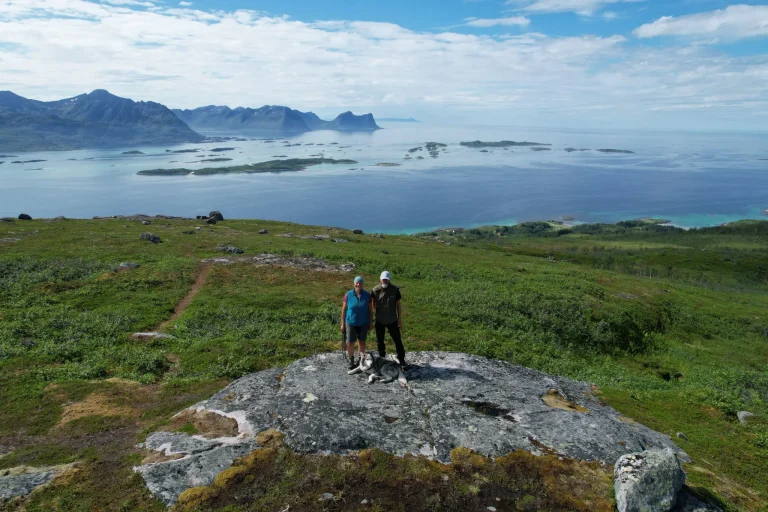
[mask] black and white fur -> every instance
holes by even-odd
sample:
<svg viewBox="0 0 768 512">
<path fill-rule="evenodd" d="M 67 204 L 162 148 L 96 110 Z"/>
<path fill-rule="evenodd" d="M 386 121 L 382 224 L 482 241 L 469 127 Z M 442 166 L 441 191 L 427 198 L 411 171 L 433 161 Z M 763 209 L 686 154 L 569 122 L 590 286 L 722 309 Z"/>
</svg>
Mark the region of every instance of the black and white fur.
<svg viewBox="0 0 768 512">
<path fill-rule="evenodd" d="M 368 382 L 370 385 L 378 379 L 383 383 L 390 383 L 397 379 L 402 386 L 407 387 L 408 383 L 402 368 L 398 362 L 388 359 L 384 357 L 380 357 L 368 352 L 361 359 L 358 367 L 348 372 L 349 375 L 360 373 L 365 373 L 369 375 Z"/>
</svg>

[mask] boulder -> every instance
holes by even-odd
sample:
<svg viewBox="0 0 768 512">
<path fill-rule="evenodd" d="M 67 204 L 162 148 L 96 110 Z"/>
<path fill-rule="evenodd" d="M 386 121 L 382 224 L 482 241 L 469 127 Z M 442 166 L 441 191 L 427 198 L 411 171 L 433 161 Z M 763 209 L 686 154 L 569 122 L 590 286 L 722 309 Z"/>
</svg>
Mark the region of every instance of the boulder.
<svg viewBox="0 0 768 512">
<path fill-rule="evenodd" d="M 21 466 L 0 472 L 0 509 L 2 509 L 2 502 L 18 497 L 27 495 L 39 487 L 48 483 L 71 466 L 66 466 L 35 468 L 25 467 Z"/>
<path fill-rule="evenodd" d="M 212 453 L 211 449 L 188 449 L 182 459 L 136 467 L 156 495 L 171 505 L 186 488 L 213 482 L 215 474 L 251 448 L 256 434 L 273 428 L 283 433 L 286 443 L 298 452 L 346 454 L 368 448 L 376 448 L 398 455 L 415 454 L 449 463 L 452 448 L 463 446 L 487 456 L 500 456 L 521 448 L 538 454 L 554 452 L 566 457 L 612 462 L 624 454 L 641 451 L 649 446 L 668 448 L 685 460 L 689 458 L 669 438 L 642 425 L 628 421 L 596 396 L 588 383 L 569 380 L 508 363 L 460 353 L 432 352 L 409 352 L 408 388 L 401 387 L 398 383 L 369 385 L 365 375 L 349 375 L 343 357 L 337 352 L 316 355 L 296 361 L 287 367 L 265 370 L 242 377 L 212 397 L 189 408 L 194 412 L 209 411 L 237 421 L 237 436 L 209 440 L 222 450 L 216 456 L 215 466 L 204 479 L 198 479 L 201 461 L 191 460 L 195 453 Z M 176 444 L 197 442 L 195 437 L 177 432 Z M 156 442 L 169 455 L 168 440 L 163 438 Z M 149 436 L 148 441 L 167 433 L 158 432 Z M 160 494 L 152 489 L 164 489 Z"/>
<path fill-rule="evenodd" d="M 358 229 L 354 229 L 356 230 L 353 230 L 353 234 L 361 234 L 359 235 L 363 234 L 363 230 Z"/>
<path fill-rule="evenodd" d="M 268 234 L 268 230 L 266 229 L 260 229 L 258 233 L 259 234 L 261 235 Z"/>
<path fill-rule="evenodd" d="M 141 223 L 143 225 L 150 225 L 151 223 L 150 221 L 146 220 L 142 220 Z"/>
<path fill-rule="evenodd" d="M 754 415 L 755 414 L 747 411 L 739 411 L 737 414 L 737 418 L 738 418 L 741 424 L 747 424 Z"/>
<path fill-rule="evenodd" d="M 213 225 L 215 225 L 218 221 L 216 218 L 212 217 L 206 220 L 206 224 Z"/>
<path fill-rule="evenodd" d="M 20 220 L 32 220 L 32 218 L 30 215 L 23 213 L 18 216 L 19 221 Z"/>
<path fill-rule="evenodd" d="M 224 218 L 220 211 L 211 211 L 208 215 L 209 218 L 214 218 L 218 221 L 224 221 Z"/>
<path fill-rule="evenodd" d="M 160 238 L 160 237 L 148 232 L 147 232 L 140 234 L 140 239 L 144 240 L 149 241 L 154 244 L 158 244 L 162 242 Z"/>
<path fill-rule="evenodd" d="M 663 449 L 652 449 L 641 452 L 624 455 L 618 459 L 614 467 L 614 488 L 619 512 L 668 512 L 674 507 L 678 493 L 685 483 L 686 476 L 677 453 L 672 448 L 668 447 Z"/>
<path fill-rule="evenodd" d="M 245 250 L 232 246 L 227 245 L 217 246 L 217 250 L 228 253 L 233 254 L 243 254 Z"/>
<path fill-rule="evenodd" d="M 122 262 L 124 263 L 120 263 L 116 269 L 116 271 L 129 270 L 133 269 L 141 267 L 139 266 L 141 265 L 133 262 Z"/>
</svg>

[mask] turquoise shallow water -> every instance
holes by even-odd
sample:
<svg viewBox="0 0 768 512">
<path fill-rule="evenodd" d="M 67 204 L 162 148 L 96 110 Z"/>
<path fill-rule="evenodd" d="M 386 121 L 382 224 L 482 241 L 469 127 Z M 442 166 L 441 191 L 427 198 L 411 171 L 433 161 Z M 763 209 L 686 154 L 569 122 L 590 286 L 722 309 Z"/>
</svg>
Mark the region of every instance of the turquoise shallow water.
<svg viewBox="0 0 768 512">
<path fill-rule="evenodd" d="M 684 227 L 714 225 L 745 218 L 765 218 L 768 198 L 768 153 L 764 135 L 734 134 L 582 133 L 545 130 L 532 131 L 511 127 L 473 127 L 405 126 L 394 123 L 373 134 L 344 134 L 333 132 L 312 132 L 285 142 L 257 140 L 154 148 L 17 154 L 0 162 L 0 216 L 15 216 L 24 211 L 35 217 L 88 217 L 137 213 L 191 216 L 218 209 L 231 218 L 271 219 L 393 233 L 410 233 L 444 227 L 461 227 L 574 217 L 579 222 L 608 222 L 641 217 L 658 217 Z M 357 165 L 316 166 L 300 173 L 164 177 L 135 175 L 143 169 L 235 165 L 270 160 L 282 155 L 305 158 L 316 155 L 357 160 Z M 474 140 L 526 140 L 552 144 L 549 151 L 534 151 L 529 148 L 491 149 L 486 152 L 460 146 L 459 141 Z M 433 159 L 425 151 L 407 152 L 428 141 L 445 142 L 448 146 Z M 227 163 L 199 163 L 211 155 L 210 149 L 223 146 L 236 148 L 215 156 L 233 158 Z M 601 148 L 628 149 L 635 154 L 607 154 L 594 151 Z M 135 149 L 147 154 L 129 157 L 120 153 Z M 179 149 L 198 149 L 198 153 L 170 153 Z M 45 162 L 14 164 L 10 161 L 39 160 Z M 398 167 L 382 167 L 376 163 L 399 163 Z M 566 152 L 568 147 L 590 149 L 586 151 Z"/>
</svg>

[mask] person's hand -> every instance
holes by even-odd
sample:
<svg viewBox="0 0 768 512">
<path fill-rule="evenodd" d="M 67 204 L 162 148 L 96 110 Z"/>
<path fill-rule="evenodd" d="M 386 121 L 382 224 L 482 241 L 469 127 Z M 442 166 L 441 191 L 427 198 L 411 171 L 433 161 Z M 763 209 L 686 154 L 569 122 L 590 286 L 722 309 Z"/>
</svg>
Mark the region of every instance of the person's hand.
<svg viewBox="0 0 768 512">
<path fill-rule="evenodd" d="M 398 328 L 402 329 L 402 319 L 400 318 L 398 318 L 397 322 Z"/>
<path fill-rule="evenodd" d="M 345 328 L 345 324 L 342 323 L 340 327 L 340 331 L 343 332 L 344 332 Z"/>
</svg>

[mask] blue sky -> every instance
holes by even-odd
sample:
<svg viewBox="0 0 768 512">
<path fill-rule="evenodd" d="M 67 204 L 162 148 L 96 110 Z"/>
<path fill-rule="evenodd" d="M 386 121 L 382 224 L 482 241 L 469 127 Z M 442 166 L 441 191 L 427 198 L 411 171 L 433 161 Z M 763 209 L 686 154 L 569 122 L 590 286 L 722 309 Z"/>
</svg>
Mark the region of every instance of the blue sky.
<svg viewBox="0 0 768 512">
<path fill-rule="evenodd" d="M 0 3 L 0 88 L 38 99 L 56 99 L 99 88 L 139 100 L 153 100 L 184 109 L 207 104 L 243 105 L 284 104 L 330 116 L 342 109 L 373 113 L 380 117 L 413 116 L 432 121 L 572 127 L 652 129 L 768 130 L 768 4 L 764 2 L 737 3 L 718 0 L 386 0 L 278 0 L 227 1 L 113 0 L 7 0 Z"/>
</svg>

